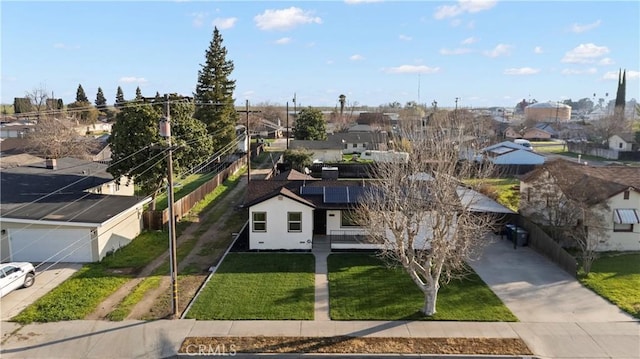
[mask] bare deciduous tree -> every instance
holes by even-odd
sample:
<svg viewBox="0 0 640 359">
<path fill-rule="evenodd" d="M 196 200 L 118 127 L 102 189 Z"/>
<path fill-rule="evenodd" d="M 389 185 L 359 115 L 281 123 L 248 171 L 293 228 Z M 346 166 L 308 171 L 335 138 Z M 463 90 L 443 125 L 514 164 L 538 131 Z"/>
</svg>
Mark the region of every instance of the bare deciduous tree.
<svg viewBox="0 0 640 359">
<path fill-rule="evenodd" d="M 476 206 L 481 195 L 461 183 L 462 179 L 475 178 L 474 184 L 481 185 L 491 172 L 490 166 L 480 167 L 470 161 L 460 161 L 460 145 L 464 142 L 466 130 L 451 118 L 449 125 L 440 127 L 427 135 L 420 132 L 405 132 L 403 137 L 411 142 L 408 148 L 410 155 L 409 163 L 377 163 L 373 170 L 375 177 L 381 179 L 372 185 L 372 190 L 367 193 L 355 220 L 366 229 L 372 241 L 383 245 L 382 256 L 402 265 L 411 278 L 424 294 L 425 298 L 422 313 L 430 316 L 436 313 L 437 296 L 440 285 L 465 271 L 465 263 L 475 255 L 485 242 L 485 235 L 494 229 L 497 219 L 496 215 L 476 211 Z"/>
<path fill-rule="evenodd" d="M 28 134 L 28 139 L 29 147 L 33 153 L 48 158 L 75 157 L 87 159 L 90 158 L 90 152 L 96 148 L 97 144 L 93 139 L 79 135 L 77 131 L 68 123 L 62 120 L 49 117 L 45 117 L 40 119 L 35 127 L 35 131 Z"/>
<path fill-rule="evenodd" d="M 49 98 L 46 89 L 39 87 L 41 88 L 36 88 L 26 93 L 26 97 L 30 100 L 36 110 L 36 114 L 38 119 L 40 119 L 42 114 L 47 108 L 47 99 Z"/>
</svg>

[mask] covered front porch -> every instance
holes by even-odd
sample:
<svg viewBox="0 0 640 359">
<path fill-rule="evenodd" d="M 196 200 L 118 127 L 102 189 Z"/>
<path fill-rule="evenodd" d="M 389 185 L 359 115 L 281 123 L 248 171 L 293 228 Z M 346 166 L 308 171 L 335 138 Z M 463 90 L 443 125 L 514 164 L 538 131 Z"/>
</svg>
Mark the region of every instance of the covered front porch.
<svg viewBox="0 0 640 359">
<path fill-rule="evenodd" d="M 383 245 L 369 241 L 368 236 L 362 234 L 362 231 L 354 230 L 329 230 L 327 234 L 313 234 L 313 249 L 323 249 L 332 251 L 335 250 L 378 250 L 383 248 Z"/>
</svg>

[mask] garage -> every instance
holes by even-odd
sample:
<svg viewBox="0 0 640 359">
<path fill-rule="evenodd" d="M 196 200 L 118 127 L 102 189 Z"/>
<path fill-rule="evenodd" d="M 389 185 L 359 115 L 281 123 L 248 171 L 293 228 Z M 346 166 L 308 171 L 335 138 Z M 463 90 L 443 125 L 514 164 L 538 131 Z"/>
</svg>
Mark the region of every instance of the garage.
<svg viewBox="0 0 640 359">
<path fill-rule="evenodd" d="M 58 228 L 45 229 L 23 228 L 9 230 L 9 239 L 11 258 L 12 261 L 46 262 L 93 262 L 91 232 L 89 228 L 80 228 L 68 229 Z"/>
</svg>

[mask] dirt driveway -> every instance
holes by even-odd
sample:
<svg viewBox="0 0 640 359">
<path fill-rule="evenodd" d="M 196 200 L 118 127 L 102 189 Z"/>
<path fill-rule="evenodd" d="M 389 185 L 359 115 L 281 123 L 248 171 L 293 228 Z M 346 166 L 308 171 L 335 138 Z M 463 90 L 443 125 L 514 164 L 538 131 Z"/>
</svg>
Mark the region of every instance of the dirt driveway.
<svg viewBox="0 0 640 359">
<path fill-rule="evenodd" d="M 36 268 L 36 279 L 34 285 L 28 288 L 21 288 L 13 291 L 0 299 L 0 320 L 7 321 L 18 314 L 25 308 L 63 282 L 81 268 L 83 264 L 75 263 L 43 263 Z"/>
</svg>

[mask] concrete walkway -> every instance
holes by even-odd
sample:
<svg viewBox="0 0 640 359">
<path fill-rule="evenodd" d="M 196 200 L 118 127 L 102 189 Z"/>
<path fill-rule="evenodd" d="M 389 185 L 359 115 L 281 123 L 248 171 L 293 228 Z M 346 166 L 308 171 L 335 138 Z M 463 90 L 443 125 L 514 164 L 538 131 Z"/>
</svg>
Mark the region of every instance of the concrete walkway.
<svg viewBox="0 0 640 359">
<path fill-rule="evenodd" d="M 314 321 L 330 321 L 329 298 L 329 291 L 328 274 L 327 259 L 330 252 L 330 242 L 328 237 L 324 236 L 315 236 L 314 238 L 312 252 L 315 257 L 315 296 L 314 317 Z"/>
<path fill-rule="evenodd" d="M 635 321 L 633 317 L 580 284 L 577 280 L 545 257 L 528 247 L 519 247 L 514 250 L 512 242 L 496 237 L 493 242 L 486 247 L 480 259 L 469 264 L 517 317 L 523 322 L 543 322 L 547 323 L 560 322 L 568 323 L 581 322 L 614 322 Z"/>
</svg>

